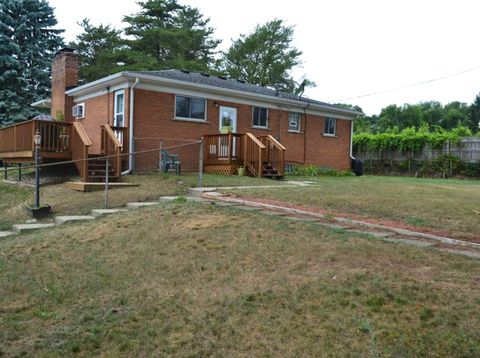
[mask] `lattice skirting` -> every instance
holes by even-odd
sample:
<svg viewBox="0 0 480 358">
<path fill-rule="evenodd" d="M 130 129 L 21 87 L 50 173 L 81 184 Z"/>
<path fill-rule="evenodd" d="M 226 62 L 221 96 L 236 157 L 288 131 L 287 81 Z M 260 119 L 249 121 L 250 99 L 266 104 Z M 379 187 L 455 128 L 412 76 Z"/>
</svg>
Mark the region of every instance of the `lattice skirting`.
<svg viewBox="0 0 480 358">
<path fill-rule="evenodd" d="M 237 174 L 238 165 L 234 164 L 220 164 L 216 165 L 205 165 L 204 168 L 204 172 L 210 174 L 229 175 L 233 175 Z"/>
</svg>

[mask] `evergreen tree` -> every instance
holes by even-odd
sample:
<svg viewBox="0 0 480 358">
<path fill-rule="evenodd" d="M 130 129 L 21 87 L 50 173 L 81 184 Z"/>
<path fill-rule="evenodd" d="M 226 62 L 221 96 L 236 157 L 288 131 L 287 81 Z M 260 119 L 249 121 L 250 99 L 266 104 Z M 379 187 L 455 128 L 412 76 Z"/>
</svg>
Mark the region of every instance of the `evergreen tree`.
<svg viewBox="0 0 480 358">
<path fill-rule="evenodd" d="M 95 26 L 90 23 L 89 19 L 84 19 L 78 24 L 83 28 L 83 32 L 76 37 L 76 41 L 71 42 L 69 46 L 75 48 L 79 54 L 80 68 L 80 76 L 81 80 L 88 82 L 125 70 L 147 69 L 154 66 L 154 62 L 147 55 L 130 50 L 125 40 L 121 36 L 122 31 L 114 28 L 109 25 L 103 25 Z"/>
<path fill-rule="evenodd" d="M 294 27 L 285 25 L 283 20 L 276 19 L 263 25 L 257 25 L 253 32 L 248 35 L 241 35 L 239 39 L 235 40 L 227 52 L 223 53 L 222 68 L 231 77 L 243 80 L 250 83 L 266 86 L 293 93 L 301 94 L 305 87 L 310 87 L 316 85 L 309 80 L 305 80 L 300 84 L 296 83 L 291 76 L 290 71 L 295 67 L 301 64 L 300 57 L 302 52 L 291 45 L 293 39 Z"/>
<path fill-rule="evenodd" d="M 478 133 L 480 129 L 479 127 L 480 125 L 480 94 L 478 94 L 475 99 L 475 100 L 471 105 L 469 108 L 468 117 L 468 126 L 474 133 Z"/>
<path fill-rule="evenodd" d="M 50 96 L 50 77 L 51 61 L 54 54 L 63 44 L 63 40 L 60 34 L 64 31 L 53 29 L 57 22 L 54 16 L 53 10 L 45 0 L 1 0 L 0 5 L 0 126 L 32 118 L 39 111 L 30 106 L 33 102 Z"/>
<path fill-rule="evenodd" d="M 214 52 L 220 41 L 212 38 L 214 29 L 208 26 L 209 19 L 205 19 L 198 9 L 181 5 L 175 0 L 149 0 L 139 3 L 142 9 L 139 13 L 129 16 L 125 16 L 124 20 L 128 25 L 124 33 L 135 38 L 129 42 L 131 50 L 139 52 L 153 59 L 153 67 L 157 69 L 180 68 L 195 70 L 207 70 L 214 60 Z"/>
</svg>

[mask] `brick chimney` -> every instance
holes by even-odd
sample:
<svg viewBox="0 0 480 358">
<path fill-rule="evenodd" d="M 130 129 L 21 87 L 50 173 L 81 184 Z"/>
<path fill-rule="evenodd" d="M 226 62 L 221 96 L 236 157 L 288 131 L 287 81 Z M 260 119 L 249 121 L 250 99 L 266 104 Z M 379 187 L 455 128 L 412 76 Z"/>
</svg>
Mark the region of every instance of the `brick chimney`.
<svg viewBox="0 0 480 358">
<path fill-rule="evenodd" d="M 65 95 L 65 91 L 78 85 L 78 56 L 72 48 L 63 48 L 57 52 L 53 60 L 52 65 L 51 100 L 51 116 L 56 119 L 62 118 L 66 121 L 73 121 L 72 113 L 73 99 Z"/>
</svg>

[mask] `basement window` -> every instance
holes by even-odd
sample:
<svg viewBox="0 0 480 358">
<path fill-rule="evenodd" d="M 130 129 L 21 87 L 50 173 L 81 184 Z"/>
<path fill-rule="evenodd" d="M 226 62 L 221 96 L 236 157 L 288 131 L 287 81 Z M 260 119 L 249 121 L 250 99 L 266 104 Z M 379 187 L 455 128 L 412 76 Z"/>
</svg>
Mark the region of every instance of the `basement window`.
<svg viewBox="0 0 480 358">
<path fill-rule="evenodd" d="M 177 95 L 175 99 L 175 118 L 189 119 L 198 120 L 206 120 L 206 99 L 192 97 L 180 96 Z"/>
<path fill-rule="evenodd" d="M 253 116 L 252 125 L 253 127 L 262 128 L 268 128 L 268 110 L 267 108 L 257 107 L 253 107 Z"/>
<path fill-rule="evenodd" d="M 322 133 L 326 136 L 336 136 L 336 118 L 328 117 L 326 117 L 324 123 L 324 133 Z"/>
</svg>

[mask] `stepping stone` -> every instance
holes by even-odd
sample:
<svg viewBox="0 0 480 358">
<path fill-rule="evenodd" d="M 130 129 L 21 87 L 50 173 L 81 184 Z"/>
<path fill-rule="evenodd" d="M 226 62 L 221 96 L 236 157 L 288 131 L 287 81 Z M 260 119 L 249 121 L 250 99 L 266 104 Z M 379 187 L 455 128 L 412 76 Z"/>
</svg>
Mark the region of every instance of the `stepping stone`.
<svg viewBox="0 0 480 358">
<path fill-rule="evenodd" d="M 55 221 L 56 225 L 61 225 L 70 222 L 85 221 L 89 220 L 93 220 L 97 217 L 89 215 L 84 215 L 82 216 L 59 216 L 55 217 Z"/>
<path fill-rule="evenodd" d="M 221 201 L 217 201 L 213 203 L 216 204 L 214 205 L 221 207 L 239 206 L 242 204 L 227 202 Z M 255 208 L 255 210 L 260 210 L 259 208 Z M 242 205 L 242 209 L 244 208 Z"/>
<path fill-rule="evenodd" d="M 165 203 L 173 201 L 179 198 L 179 196 L 162 196 L 159 198 L 159 202 L 161 203 Z"/>
<path fill-rule="evenodd" d="M 189 191 L 189 195 L 195 197 L 201 197 L 203 193 L 206 193 L 213 192 L 217 190 L 217 188 L 207 187 L 203 188 L 190 188 Z"/>
<path fill-rule="evenodd" d="M 91 215 L 95 217 L 100 217 L 106 215 L 113 214 L 121 212 L 126 212 L 129 210 L 125 209 L 95 209 L 91 211 Z"/>
<path fill-rule="evenodd" d="M 134 202 L 132 203 L 128 203 L 127 205 L 127 209 L 130 210 L 134 210 L 139 209 L 145 207 L 159 206 L 159 202 Z"/>
<path fill-rule="evenodd" d="M 385 241 L 396 243 L 401 243 L 414 246 L 421 247 L 430 247 L 436 245 L 433 243 L 418 240 L 408 239 L 403 239 L 387 238 L 383 238 L 384 242 Z"/>
<path fill-rule="evenodd" d="M 368 235 L 374 236 L 376 238 L 385 238 L 395 236 L 396 234 L 392 232 L 381 232 L 375 231 L 361 230 L 353 229 L 349 229 L 346 231 L 350 232 Z M 414 241 L 416 240 L 411 240 Z"/>
<path fill-rule="evenodd" d="M 449 252 L 450 253 L 457 254 L 472 258 L 479 259 L 480 259 L 480 254 L 479 252 L 475 252 L 463 250 L 447 249 L 441 249 L 441 251 Z"/>
<path fill-rule="evenodd" d="M 35 223 L 33 224 L 17 224 L 12 226 L 14 232 L 18 233 L 27 231 L 43 229 L 50 228 L 54 227 L 56 225 L 53 223 Z"/>
<path fill-rule="evenodd" d="M 272 216 L 283 216 L 287 215 L 286 213 L 278 211 L 263 211 L 263 215 L 264 214 Z"/>
<path fill-rule="evenodd" d="M 3 238 L 8 237 L 16 234 L 12 231 L 0 231 L 0 238 Z"/>
</svg>

